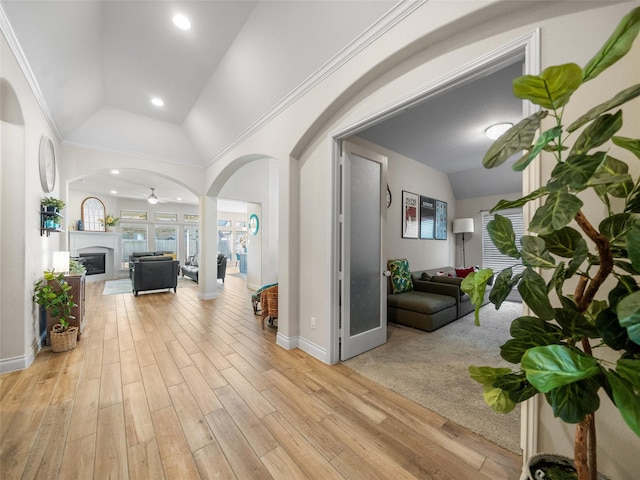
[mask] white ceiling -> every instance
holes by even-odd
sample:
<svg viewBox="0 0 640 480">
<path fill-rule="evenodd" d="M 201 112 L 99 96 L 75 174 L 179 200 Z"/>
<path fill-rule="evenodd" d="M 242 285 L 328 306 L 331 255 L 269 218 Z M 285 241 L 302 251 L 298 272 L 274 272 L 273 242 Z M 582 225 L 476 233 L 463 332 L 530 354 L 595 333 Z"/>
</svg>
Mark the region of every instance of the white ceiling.
<svg viewBox="0 0 640 480">
<path fill-rule="evenodd" d="M 30 72 L 33 88 L 61 142 L 118 152 L 131 152 L 164 161 L 207 166 L 287 98 L 301 91 L 352 51 L 370 35 L 394 21 L 412 2 L 352 0 L 171 1 L 44 1 L 0 0 L 0 25 Z M 485 146 L 468 144 L 470 128 L 478 129 L 483 115 L 473 114 L 472 109 L 483 109 L 499 119 L 515 115 L 498 111 L 499 100 L 490 101 L 493 82 L 484 82 L 482 97 L 487 101 L 471 105 L 468 100 L 480 96 L 472 90 L 470 95 L 461 91 L 434 99 L 432 106 L 417 108 L 361 135 L 419 161 L 439 161 L 448 166 L 462 158 L 470 158 Z M 118 190 L 117 196 L 140 198 L 147 195 L 151 186 L 163 201 L 174 201 L 177 196 L 187 203 L 197 203 L 195 196 L 173 182 L 127 170 L 116 176 L 88 178 L 70 187 L 108 195 L 110 190 Z M 177 11 L 188 16 L 193 26 L 188 32 L 177 29 L 170 19 Z M 165 106 L 157 109 L 149 101 L 154 95 L 164 98 Z M 464 173 L 461 167 L 451 172 L 452 179 Z"/>
</svg>

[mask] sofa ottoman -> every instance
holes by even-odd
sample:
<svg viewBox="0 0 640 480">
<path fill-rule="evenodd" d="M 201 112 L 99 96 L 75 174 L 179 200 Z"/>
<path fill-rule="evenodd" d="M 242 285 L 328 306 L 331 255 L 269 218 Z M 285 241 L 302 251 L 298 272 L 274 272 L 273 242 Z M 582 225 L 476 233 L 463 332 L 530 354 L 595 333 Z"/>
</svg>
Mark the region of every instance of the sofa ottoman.
<svg viewBox="0 0 640 480">
<path fill-rule="evenodd" d="M 421 291 L 409 291 L 398 294 L 389 294 L 387 297 L 387 319 L 392 322 L 431 332 L 457 319 L 457 306 L 455 297 Z"/>
</svg>

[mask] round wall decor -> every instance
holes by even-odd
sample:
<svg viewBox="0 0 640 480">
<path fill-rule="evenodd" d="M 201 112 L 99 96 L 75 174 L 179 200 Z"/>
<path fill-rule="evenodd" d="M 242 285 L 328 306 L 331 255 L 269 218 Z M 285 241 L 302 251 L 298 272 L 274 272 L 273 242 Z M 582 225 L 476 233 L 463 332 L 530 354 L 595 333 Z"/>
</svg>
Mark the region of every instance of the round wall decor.
<svg viewBox="0 0 640 480">
<path fill-rule="evenodd" d="M 259 220 L 257 215 L 255 214 L 251 214 L 249 218 L 249 233 L 254 236 L 258 233 L 259 227 Z"/>
<path fill-rule="evenodd" d="M 48 193 L 52 192 L 55 186 L 56 175 L 55 152 L 52 140 L 44 135 L 40 140 L 39 155 L 39 170 L 41 183 L 43 190 Z"/>
</svg>

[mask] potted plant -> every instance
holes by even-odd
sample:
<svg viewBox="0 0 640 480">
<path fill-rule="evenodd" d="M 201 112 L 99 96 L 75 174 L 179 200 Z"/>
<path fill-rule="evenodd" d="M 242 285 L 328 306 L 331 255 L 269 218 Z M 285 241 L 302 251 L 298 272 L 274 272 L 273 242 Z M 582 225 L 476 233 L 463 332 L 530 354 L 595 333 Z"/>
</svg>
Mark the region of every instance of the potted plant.
<svg viewBox="0 0 640 480">
<path fill-rule="evenodd" d="M 73 295 L 69 293 L 71 286 L 65 281 L 63 273 L 57 273 L 53 271 L 44 271 L 44 278 L 38 281 L 34 285 L 34 292 L 32 300 L 43 307 L 54 318 L 59 320 L 50 333 L 51 344 L 53 352 L 62 352 L 75 348 L 77 339 L 78 327 L 69 325 L 69 320 L 74 318 L 71 313 L 72 308 L 77 306 L 73 301 Z"/>
<path fill-rule="evenodd" d="M 72 274 L 82 274 L 86 273 L 87 269 L 86 268 L 79 260 L 72 258 L 70 258 L 69 263 L 69 273 Z"/>
<path fill-rule="evenodd" d="M 554 157 L 555 165 L 546 184 L 516 201 L 500 201 L 491 212 L 523 206 L 532 201 L 535 210 L 526 234 L 517 246 L 511 221 L 497 214 L 487 227 L 490 238 L 499 250 L 523 265 L 523 273 L 515 275 L 509 267 L 498 274 L 489 296 L 497 310 L 515 286 L 534 315 L 516 318 L 509 327 L 512 338 L 500 347 L 500 356 L 518 369 L 472 366 L 468 369 L 472 378 L 483 385 L 484 399 L 495 411 L 507 413 L 518 403 L 542 392 L 557 418 L 576 425 L 574 457 L 571 467 L 575 476 L 562 478 L 595 479 L 597 470 L 594 416 L 600 405 L 598 393 L 602 388 L 631 430 L 640 437 L 640 287 L 636 279 L 640 272 L 640 177 L 630 174 L 626 160 L 638 162 L 640 158 L 640 139 L 614 136 L 623 124 L 622 106 L 640 95 L 640 85 L 634 85 L 614 95 L 606 102 L 596 105 L 567 127 L 562 114 L 573 93 L 611 66 L 628 52 L 640 28 L 640 7 L 626 15 L 599 52 L 582 68 L 573 63 L 549 67 L 538 76 L 526 75 L 513 80 L 514 94 L 541 107 L 539 111 L 515 125 L 492 145 L 482 161 L 487 169 L 499 166 L 515 153 L 525 152 L 511 167 L 521 172 L 543 151 L 542 162 Z M 476 324 L 487 281 L 494 274 L 489 268 L 466 276 L 461 288 L 471 295 L 476 308 Z M 582 198 L 588 196 L 593 201 L 602 201 L 605 218 L 597 223 L 587 217 Z M 545 118 L 551 121 L 551 126 L 534 139 Z M 617 358 L 614 364 L 611 360 L 612 350 Z"/>
<path fill-rule="evenodd" d="M 61 200 L 54 197 L 45 197 L 41 200 L 41 204 L 44 210 L 57 214 L 61 210 L 65 208 L 66 204 L 65 202 Z"/>
<path fill-rule="evenodd" d="M 99 220 L 101 224 L 105 226 L 105 230 L 108 231 L 113 231 L 119 220 L 119 218 L 114 216 L 110 214 L 107 214 L 104 218 L 100 218 Z"/>
</svg>

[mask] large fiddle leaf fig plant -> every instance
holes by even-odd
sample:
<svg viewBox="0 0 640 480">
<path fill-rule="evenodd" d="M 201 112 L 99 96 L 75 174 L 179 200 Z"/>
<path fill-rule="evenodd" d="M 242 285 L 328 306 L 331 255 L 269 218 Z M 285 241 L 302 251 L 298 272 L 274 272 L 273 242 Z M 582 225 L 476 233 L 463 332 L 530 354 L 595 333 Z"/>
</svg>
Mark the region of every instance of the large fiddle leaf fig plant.
<svg viewBox="0 0 640 480">
<path fill-rule="evenodd" d="M 524 206 L 530 202 L 534 212 L 526 233 L 517 244 L 511 222 L 497 213 L 487 227 L 488 234 L 497 248 L 523 266 L 522 273 L 514 275 L 511 267 L 499 272 L 489 298 L 498 309 L 512 288 L 517 288 L 533 315 L 516 318 L 510 325 L 511 339 L 499 348 L 502 358 L 519 367 L 515 369 L 474 366 L 468 368 L 472 378 L 483 385 L 485 401 L 498 412 L 508 413 L 518 403 L 542 392 L 556 417 L 576 425 L 574 462 L 579 480 L 596 479 L 596 458 L 594 413 L 600 406 L 599 390 L 603 390 L 617 408 L 630 429 L 640 437 L 640 287 L 637 280 L 640 273 L 640 171 L 640 138 L 615 136 L 623 125 L 623 106 L 640 95 L 640 83 L 611 96 L 610 100 L 595 106 L 566 127 L 563 114 L 573 95 L 582 85 L 593 80 L 628 53 L 640 28 L 640 7 L 626 15 L 601 49 L 583 68 L 573 63 L 549 67 L 538 76 L 527 75 L 514 79 L 514 95 L 541 107 L 537 112 L 512 127 L 491 146 L 482 162 L 487 169 L 497 167 L 519 152 L 525 153 L 511 165 L 514 170 L 523 171 L 541 154 L 541 162 L 555 161 L 548 183 L 516 201 L 500 201 L 491 212 Z M 476 304 L 476 325 L 487 282 L 494 272 L 486 268 L 466 277 L 461 286 Z M 589 218 L 583 199 L 602 203 L 598 223 Z M 606 92 L 606 82 L 598 88 Z"/>
</svg>

